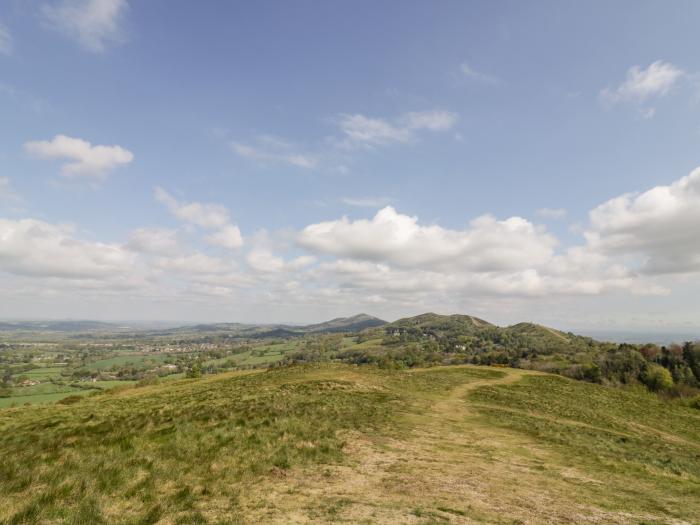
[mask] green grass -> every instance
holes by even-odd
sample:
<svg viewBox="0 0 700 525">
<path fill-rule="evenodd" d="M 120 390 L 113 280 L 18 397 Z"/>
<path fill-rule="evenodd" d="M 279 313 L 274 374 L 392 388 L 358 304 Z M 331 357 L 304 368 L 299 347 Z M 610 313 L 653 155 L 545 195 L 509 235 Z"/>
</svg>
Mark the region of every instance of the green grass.
<svg viewBox="0 0 700 525">
<path fill-rule="evenodd" d="M 294 342 L 288 343 L 278 343 L 274 344 L 257 346 L 252 350 L 235 354 L 222 358 L 205 361 L 203 366 L 213 366 L 222 365 L 230 362 L 234 362 L 236 366 L 254 366 L 271 364 L 284 359 L 285 355 L 296 348 L 298 343 Z M 261 353 L 264 352 L 264 355 L 252 355 Z"/>
<path fill-rule="evenodd" d="M 142 367 L 147 365 L 158 366 L 169 356 L 162 354 L 147 355 L 135 354 L 127 354 L 99 360 L 86 364 L 86 368 L 91 371 L 105 370 L 116 366 L 120 367 L 129 365 L 137 367 Z"/>
<path fill-rule="evenodd" d="M 21 406 L 27 404 L 31 405 L 42 404 L 51 404 L 72 395 L 77 395 L 84 396 L 97 390 L 68 389 L 61 392 L 55 392 L 39 394 L 29 395 L 14 396 L 6 398 L 0 398 L 0 408 L 8 408 L 16 406 Z"/>
<path fill-rule="evenodd" d="M 128 386 L 132 385 L 136 383 L 136 381 L 126 380 L 105 380 L 101 381 L 97 381 L 93 383 L 84 383 L 90 386 L 94 386 L 101 389 L 111 389 L 111 388 Z"/>
<path fill-rule="evenodd" d="M 134 385 L 135 381 L 98 381 L 94 382 L 75 383 L 82 387 L 79 388 L 72 386 L 73 382 L 59 385 L 48 382 L 26 387 L 19 387 L 13 388 L 11 397 L 4 398 L 0 398 L 0 408 L 3 408 L 28 404 L 43 404 L 56 402 L 70 395 L 85 395 L 86 393 L 97 392 L 101 390 Z"/>
<path fill-rule="evenodd" d="M 469 367 L 443 367 L 406 371 L 330 364 L 288 367 L 253 373 L 234 372 L 192 380 L 169 380 L 158 385 L 101 392 L 69 405 L 33 406 L 0 411 L 0 524 L 39 523 L 73 524 L 346 522 L 351 523 L 579 523 L 583 515 L 598 523 L 693 523 L 700 514 L 700 412 L 665 402 L 645 392 L 607 388 L 519 370 Z"/>
<path fill-rule="evenodd" d="M 65 370 L 65 367 L 39 367 L 20 374 L 18 375 L 24 375 L 31 379 L 36 380 L 45 380 L 56 377 L 60 377 L 61 370 Z"/>
<path fill-rule="evenodd" d="M 687 519 L 694 514 L 688 508 L 688 502 L 700 503 L 700 412 L 664 400 L 642 389 L 624 389 L 600 386 L 553 376 L 528 376 L 517 385 L 485 387 L 473 392 L 468 399 L 481 405 L 480 410 L 488 422 L 521 432 L 559 451 L 564 463 L 608 480 L 609 485 L 600 486 L 602 502 L 602 492 L 615 496 L 608 500 L 609 506 L 632 505 L 639 511 L 662 512 L 678 519 Z M 700 505 L 692 505 L 697 512 Z"/>
<path fill-rule="evenodd" d="M 227 516 L 235 512 L 235 496 L 250 480 L 308 462 L 340 461 L 343 443 L 337 430 L 372 428 L 386 421 L 393 396 L 385 391 L 360 387 L 343 379 L 315 378 L 298 368 L 280 371 L 240 376 L 218 376 L 197 381 L 182 381 L 87 399 L 75 405 L 0 411 L 0 449 L 5 460 L 0 466 L 0 518 L 9 523 L 52 521 L 77 523 L 89 517 L 91 523 L 150 523 L 164 515 L 186 520 L 193 510 Z"/>
</svg>

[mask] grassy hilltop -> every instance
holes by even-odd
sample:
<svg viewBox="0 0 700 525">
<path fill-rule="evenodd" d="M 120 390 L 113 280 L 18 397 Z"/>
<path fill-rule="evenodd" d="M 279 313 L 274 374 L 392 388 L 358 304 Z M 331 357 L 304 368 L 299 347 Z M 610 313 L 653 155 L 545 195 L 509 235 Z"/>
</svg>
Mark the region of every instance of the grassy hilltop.
<svg viewBox="0 0 700 525">
<path fill-rule="evenodd" d="M 335 364 L 285 367 L 263 372 L 237 372 L 98 394 L 67 405 L 24 407 L 0 410 L 0 523 L 142 524 L 347 522 L 352 523 L 670 523 L 696 523 L 700 512 L 700 415 L 697 410 L 666 402 L 642 389 L 617 389 L 524 370 L 463 366 L 400 371 Z"/>
</svg>

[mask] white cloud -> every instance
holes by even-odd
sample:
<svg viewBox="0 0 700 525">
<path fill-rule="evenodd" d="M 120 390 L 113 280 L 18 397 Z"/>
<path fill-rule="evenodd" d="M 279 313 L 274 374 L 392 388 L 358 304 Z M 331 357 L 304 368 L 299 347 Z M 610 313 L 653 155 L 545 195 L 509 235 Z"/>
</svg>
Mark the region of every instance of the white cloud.
<svg viewBox="0 0 700 525">
<path fill-rule="evenodd" d="M 205 241 L 212 245 L 230 249 L 240 248 L 244 242 L 239 227 L 231 222 L 228 209 L 221 204 L 193 202 L 185 203 L 179 201 L 162 188 L 158 187 L 155 190 L 155 199 L 165 205 L 171 213 L 184 222 L 206 229 L 212 229 L 216 231 L 204 237 Z"/>
<path fill-rule="evenodd" d="M 668 62 L 656 61 L 644 69 L 639 66 L 634 66 L 628 70 L 625 80 L 619 86 L 602 90 L 600 94 L 602 99 L 611 103 L 625 102 L 632 103 L 643 103 L 653 98 L 666 96 L 685 74 L 683 70 Z"/>
<path fill-rule="evenodd" d="M 449 130 L 456 124 L 458 117 L 455 113 L 440 111 L 422 111 L 418 112 L 410 112 L 406 113 L 401 117 L 400 121 L 405 128 L 412 131 L 417 130 L 442 131 Z"/>
<path fill-rule="evenodd" d="M 649 273 L 679 273 L 700 271 L 700 185 L 700 167 L 686 176 L 668 185 L 655 187 L 642 193 L 628 193 L 603 203 L 590 212 L 590 227 L 585 234 L 591 247 L 608 254 L 638 254 L 645 258 L 642 270 Z"/>
<path fill-rule="evenodd" d="M 395 142 L 409 142 L 413 137 L 409 130 L 391 124 L 385 120 L 378 118 L 370 118 L 360 114 L 351 115 L 347 114 L 341 116 L 340 126 L 342 131 L 351 142 L 358 143 L 365 143 L 378 145 Z"/>
<path fill-rule="evenodd" d="M 177 232 L 174 230 L 162 228 L 138 228 L 131 233 L 126 246 L 133 251 L 150 254 L 163 255 L 173 255 L 180 252 L 180 246 L 178 241 Z"/>
<path fill-rule="evenodd" d="M 11 55 L 14 50 L 14 42 L 11 34 L 8 28 L 0 21 L 0 54 L 7 55 Z"/>
<path fill-rule="evenodd" d="M 229 225 L 230 221 L 228 210 L 221 204 L 192 202 L 188 203 L 182 203 L 162 188 L 158 187 L 155 190 L 155 199 L 165 205 L 171 213 L 181 220 L 204 228 L 223 228 Z"/>
<path fill-rule="evenodd" d="M 265 164 L 276 164 L 278 163 L 287 164 L 306 169 L 310 169 L 315 168 L 318 164 L 318 158 L 312 155 L 295 152 L 292 144 L 272 136 L 264 135 L 257 138 L 258 146 L 252 146 L 239 142 L 234 141 L 230 143 L 231 149 L 239 156 L 254 161 Z"/>
<path fill-rule="evenodd" d="M 215 275 L 231 273 L 234 269 L 230 262 L 228 262 L 223 259 L 197 252 L 192 254 L 175 257 L 164 257 L 157 260 L 154 264 L 157 268 L 180 274 L 187 276 L 194 277 L 202 275 Z"/>
<path fill-rule="evenodd" d="M 342 114 L 340 120 L 340 128 L 344 135 L 344 140 L 339 143 L 343 146 L 348 147 L 365 145 L 370 146 L 386 145 L 394 143 L 407 143 L 415 140 L 417 132 L 424 131 L 445 131 L 451 129 L 456 123 L 458 119 L 457 114 L 443 111 L 421 111 L 404 113 L 392 122 L 381 118 L 373 118 L 358 114 Z"/>
<path fill-rule="evenodd" d="M 518 300 L 526 313 L 529 305 L 551 306 L 575 296 L 665 294 L 683 279 L 692 282 L 691 272 L 700 272 L 700 168 L 681 180 L 637 194 L 623 195 L 592 209 L 583 244 L 564 249 L 546 228 L 519 217 L 499 219 L 485 214 L 458 228 L 424 223 L 389 206 L 358 221 L 344 218 L 311 224 L 299 231 L 258 232 L 246 240 L 250 248 L 240 249 L 243 239 L 223 205 L 180 201 L 160 188 L 155 195 L 177 218 L 206 230 L 200 240 L 236 251 L 218 257 L 211 247 L 196 252 L 183 246 L 186 235 L 176 230 L 153 227 L 136 228 L 123 243 L 85 241 L 75 228 L 33 219 L 17 220 L 0 219 L 0 291 L 6 296 L 7 283 L 16 284 L 12 295 L 42 296 L 53 294 L 72 301 L 85 297 L 121 296 L 131 301 L 143 300 L 204 305 L 221 313 L 221 307 L 237 304 L 245 311 L 254 304 L 261 308 L 256 315 L 267 315 L 268 310 L 286 305 L 289 312 L 329 311 L 331 307 L 360 309 L 365 305 L 387 305 L 398 313 L 435 307 L 460 310 L 471 305 L 511 305 Z"/>
<path fill-rule="evenodd" d="M 387 205 L 391 202 L 391 199 L 386 197 L 365 197 L 355 198 L 347 197 L 340 200 L 347 205 L 356 207 L 379 208 L 383 207 Z"/>
<path fill-rule="evenodd" d="M 205 240 L 210 244 L 230 249 L 235 249 L 241 247 L 243 244 L 243 239 L 240 230 L 238 226 L 229 224 L 223 227 L 218 231 L 205 237 Z"/>
<path fill-rule="evenodd" d="M 475 69 L 467 63 L 462 63 L 459 67 L 460 72 L 463 77 L 470 79 L 492 84 L 498 82 L 497 78 L 493 76 L 479 71 Z"/>
<path fill-rule="evenodd" d="M 67 225 L 56 225 L 33 219 L 25 219 L 14 221 L 0 218 L 0 271 L 21 275 L 41 277 L 55 277 L 67 279 L 112 278 L 133 271 L 135 260 L 134 255 L 119 245 L 106 243 L 81 241 L 75 237 L 75 228 Z"/>
<path fill-rule="evenodd" d="M 120 146 L 115 145 L 111 146 L 94 145 L 82 139 L 74 138 L 59 134 L 50 141 L 32 141 L 24 144 L 25 150 L 31 155 L 45 159 L 69 159 L 70 161 L 63 164 L 60 173 L 64 177 L 85 177 L 100 180 L 105 179 L 112 170 L 121 165 L 129 164 L 134 158 L 130 151 Z"/>
<path fill-rule="evenodd" d="M 567 210 L 563 208 L 541 208 L 536 211 L 536 214 L 539 216 L 548 219 L 561 219 L 565 217 L 567 213 Z"/>
<path fill-rule="evenodd" d="M 281 257 L 275 255 L 268 249 L 260 247 L 256 247 L 248 253 L 246 259 L 250 267 L 257 272 L 269 273 L 290 272 L 296 271 L 314 263 L 316 261 L 315 257 L 306 255 L 297 257 L 287 262 Z"/>
<path fill-rule="evenodd" d="M 315 252 L 371 261 L 385 261 L 399 267 L 440 269 L 451 268 L 468 269 L 472 271 L 495 271 L 521 268 L 544 263 L 551 257 L 557 239 L 522 218 L 514 217 L 499 221 L 490 216 L 481 216 L 471 222 L 467 228 L 460 230 L 449 230 L 436 225 L 424 226 L 420 225 L 417 218 L 398 213 L 391 206 L 378 211 L 372 220 L 363 219 L 351 222 L 346 218 L 309 225 L 299 235 L 298 244 Z"/>
<path fill-rule="evenodd" d="M 87 50 L 98 53 L 105 51 L 109 45 L 120 43 L 125 40 L 124 32 L 121 26 L 123 20 L 129 7 L 126 0 L 61 0 L 52 4 L 45 4 L 42 8 L 42 15 L 46 24 L 76 41 Z"/>
</svg>

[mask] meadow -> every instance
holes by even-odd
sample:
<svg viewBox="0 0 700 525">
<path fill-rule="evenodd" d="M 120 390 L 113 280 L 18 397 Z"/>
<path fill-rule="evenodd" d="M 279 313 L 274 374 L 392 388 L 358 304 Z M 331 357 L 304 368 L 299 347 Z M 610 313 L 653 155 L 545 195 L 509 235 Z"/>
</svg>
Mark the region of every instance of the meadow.
<svg viewBox="0 0 700 525">
<path fill-rule="evenodd" d="M 257 371 L 233 372 L 136 388 L 119 389 L 75 399 L 73 404 L 0 409 L 0 523 L 121 523 L 300 523 L 323 522 L 374 523 L 694 523 L 700 512 L 700 421 L 696 410 L 669 403 L 638 389 L 615 389 L 524 370 L 468 366 L 402 370 L 335 364 L 318 364 Z"/>
</svg>

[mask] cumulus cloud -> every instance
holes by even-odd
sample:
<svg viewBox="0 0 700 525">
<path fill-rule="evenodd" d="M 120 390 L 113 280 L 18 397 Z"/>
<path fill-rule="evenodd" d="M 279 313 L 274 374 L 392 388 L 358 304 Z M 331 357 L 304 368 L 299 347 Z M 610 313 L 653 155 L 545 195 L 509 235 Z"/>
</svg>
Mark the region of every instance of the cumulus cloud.
<svg viewBox="0 0 700 525">
<path fill-rule="evenodd" d="M 230 262 L 223 259 L 197 252 L 191 254 L 174 257 L 164 257 L 157 260 L 154 264 L 156 268 L 190 276 L 226 274 L 230 272 L 234 269 Z"/>
<path fill-rule="evenodd" d="M 404 113 L 392 121 L 381 118 L 374 118 L 359 114 L 345 114 L 341 115 L 339 126 L 345 138 L 339 143 L 344 146 L 375 146 L 399 143 L 406 143 L 414 141 L 418 132 L 425 131 L 437 132 L 451 129 L 457 123 L 458 115 L 454 113 L 443 111 L 421 111 Z"/>
<path fill-rule="evenodd" d="M 672 89 L 685 75 L 685 71 L 670 63 L 659 60 L 650 64 L 646 69 L 635 65 L 628 70 L 625 80 L 616 87 L 610 87 L 601 91 L 600 95 L 603 100 L 610 103 L 624 102 L 629 103 L 644 103 L 653 98 L 662 97 L 668 94 Z"/>
<path fill-rule="evenodd" d="M 94 146 L 89 142 L 78 138 L 74 138 L 59 134 L 50 141 L 32 141 L 24 144 L 25 151 L 34 156 L 45 159 L 66 159 L 70 160 L 62 165 L 60 175 L 67 178 L 82 177 L 90 178 L 94 180 L 103 180 L 118 166 L 131 163 L 134 157 L 130 151 L 118 145 L 109 146 L 99 145 Z"/>
<path fill-rule="evenodd" d="M 565 217 L 567 213 L 567 210 L 563 208 L 541 208 L 536 211 L 537 215 L 543 218 L 550 219 L 561 219 Z"/>
<path fill-rule="evenodd" d="M 135 262 L 134 255 L 124 248 L 116 244 L 83 241 L 75 238 L 75 228 L 67 225 L 56 225 L 33 219 L 12 220 L 0 219 L 0 271 L 19 275 L 43 277 L 55 277 L 67 279 L 110 278 L 122 275 L 132 270 Z"/>
<path fill-rule="evenodd" d="M 596 249 L 609 254 L 639 254 L 645 258 L 642 270 L 649 273 L 679 273 L 700 271 L 700 176 L 700 167 L 686 176 L 668 185 L 658 186 L 641 193 L 628 193 L 605 202 L 590 212 L 590 227 L 585 234 L 589 244 Z"/>
<path fill-rule="evenodd" d="M 0 54 L 7 55 L 11 55 L 14 50 L 14 42 L 11 34 L 7 27 L 0 21 Z"/>
<path fill-rule="evenodd" d="M 246 258 L 248 265 L 254 270 L 258 272 L 268 273 L 291 272 L 299 270 L 315 262 L 315 258 L 307 255 L 297 257 L 291 260 L 287 261 L 280 257 L 273 254 L 270 250 L 263 248 L 255 248 L 248 253 Z"/>
<path fill-rule="evenodd" d="M 184 222 L 206 229 L 212 229 L 217 231 L 205 236 L 204 240 L 209 244 L 230 249 L 240 248 L 244 242 L 239 227 L 231 222 L 228 210 L 225 206 L 213 203 L 187 202 L 180 202 L 163 188 L 157 187 L 155 191 L 155 199 L 165 205 L 171 213 Z"/>
<path fill-rule="evenodd" d="M 42 16 L 46 25 L 77 41 L 82 47 L 91 52 L 100 53 L 106 50 L 110 45 L 120 43 L 125 40 L 122 24 L 129 7 L 126 0 L 63 0 L 50 4 L 45 4 L 42 8 Z"/>
<path fill-rule="evenodd" d="M 228 226 L 230 221 L 228 210 L 223 205 L 211 203 L 201 203 L 197 202 L 183 203 L 178 200 L 161 187 L 155 188 L 155 199 L 165 205 L 172 214 L 182 221 L 205 228 L 222 228 Z"/>
<path fill-rule="evenodd" d="M 180 220 L 205 230 L 203 242 L 237 251 L 223 255 L 205 247 L 200 251 L 187 248 L 176 230 L 154 227 L 134 229 L 123 244 L 81 240 L 76 229 L 34 219 L 0 221 L 0 278 L 10 274 L 24 285 L 64 293 L 130 294 L 223 304 L 235 296 L 237 304 L 340 307 L 387 304 L 398 310 L 430 305 L 505 304 L 515 300 L 536 304 L 536 297 L 550 302 L 554 296 L 591 296 L 620 291 L 639 294 L 668 294 L 674 275 L 700 271 L 700 211 L 700 169 L 671 184 L 611 199 L 592 210 L 582 243 L 565 249 L 545 227 L 520 217 L 498 218 L 485 214 L 457 228 L 422 222 L 389 206 L 356 221 L 344 217 L 311 224 L 298 231 L 258 232 L 247 240 L 249 247 L 241 247 L 243 239 L 225 207 L 218 204 L 181 201 L 159 187 L 155 196 Z"/>
<path fill-rule="evenodd" d="M 235 225 L 230 224 L 221 228 L 220 230 L 205 237 L 205 241 L 213 245 L 225 248 L 232 249 L 240 248 L 243 244 L 243 239 L 239 228 Z"/>
<path fill-rule="evenodd" d="M 523 218 L 515 217 L 500 221 L 488 215 L 476 218 L 463 230 L 449 230 L 436 225 L 425 226 L 418 224 L 418 218 L 401 214 L 391 207 L 384 207 L 371 220 L 363 219 L 351 222 L 346 218 L 309 225 L 299 234 L 298 241 L 301 246 L 316 252 L 373 261 L 387 261 L 399 267 L 456 267 L 478 271 L 495 271 L 542 263 L 550 257 L 556 243 L 556 239 Z"/>
<path fill-rule="evenodd" d="M 177 231 L 163 228 L 138 228 L 131 233 L 126 246 L 133 251 L 150 254 L 167 255 L 171 255 L 179 253 L 181 248 L 177 236 Z"/>
</svg>

